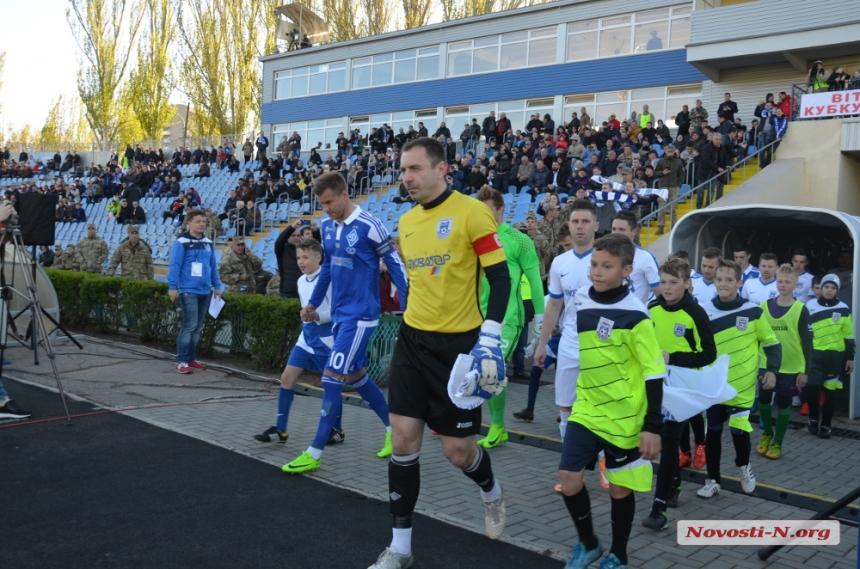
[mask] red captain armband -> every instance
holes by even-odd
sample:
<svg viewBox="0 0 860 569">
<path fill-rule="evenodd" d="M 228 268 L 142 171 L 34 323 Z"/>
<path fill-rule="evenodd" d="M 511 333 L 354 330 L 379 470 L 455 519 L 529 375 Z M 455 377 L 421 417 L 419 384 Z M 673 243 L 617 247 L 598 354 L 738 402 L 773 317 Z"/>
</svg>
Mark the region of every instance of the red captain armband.
<svg viewBox="0 0 860 569">
<path fill-rule="evenodd" d="M 494 232 L 478 239 L 473 242 L 473 248 L 479 257 L 493 252 L 497 250 L 502 249 L 502 245 L 498 235 L 499 234 Z"/>
</svg>

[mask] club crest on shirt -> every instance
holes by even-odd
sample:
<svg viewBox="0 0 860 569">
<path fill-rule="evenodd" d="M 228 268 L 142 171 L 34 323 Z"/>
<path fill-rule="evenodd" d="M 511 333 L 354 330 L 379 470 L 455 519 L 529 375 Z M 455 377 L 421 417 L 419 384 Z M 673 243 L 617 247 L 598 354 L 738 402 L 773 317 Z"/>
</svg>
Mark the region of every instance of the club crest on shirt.
<svg viewBox="0 0 860 569">
<path fill-rule="evenodd" d="M 832 318 L 834 322 L 839 322 L 840 318 L 841 318 L 841 314 L 837 312 L 835 312 L 832 314 Z"/>
<path fill-rule="evenodd" d="M 749 321 L 749 317 L 736 317 L 736 327 L 739 331 L 743 332 L 748 329 Z"/>
<path fill-rule="evenodd" d="M 354 228 L 347 236 L 347 242 L 350 247 L 354 246 L 358 240 L 358 237 L 357 232 Z"/>
<path fill-rule="evenodd" d="M 686 326 L 683 324 L 675 324 L 674 329 L 674 335 L 677 337 L 683 337 L 685 334 L 686 330 Z"/>
<path fill-rule="evenodd" d="M 612 329 L 614 325 L 614 321 L 608 319 L 604 317 L 601 317 L 598 322 L 597 328 L 596 332 L 598 337 L 601 341 L 605 341 L 610 338 Z"/>
<path fill-rule="evenodd" d="M 445 218 L 439 220 L 437 226 L 437 237 L 440 239 L 445 239 L 450 236 L 452 229 L 453 222 L 453 218 Z"/>
<path fill-rule="evenodd" d="M 774 290 L 771 290 L 769 293 L 769 299 L 777 298 L 779 295 L 778 291 Z"/>
</svg>

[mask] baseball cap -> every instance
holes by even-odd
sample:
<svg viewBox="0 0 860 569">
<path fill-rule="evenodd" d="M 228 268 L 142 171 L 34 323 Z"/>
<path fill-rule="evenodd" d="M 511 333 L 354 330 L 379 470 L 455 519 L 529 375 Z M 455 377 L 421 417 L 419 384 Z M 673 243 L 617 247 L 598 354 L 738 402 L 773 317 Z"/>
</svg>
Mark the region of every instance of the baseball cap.
<svg viewBox="0 0 860 569">
<path fill-rule="evenodd" d="M 535 219 L 536 221 L 536 214 L 533 212 L 528 212 L 526 215 L 526 219 Z"/>
<path fill-rule="evenodd" d="M 138 225 L 128 225 L 126 230 L 128 234 L 134 233 L 138 233 L 140 232 L 139 227 Z"/>
</svg>

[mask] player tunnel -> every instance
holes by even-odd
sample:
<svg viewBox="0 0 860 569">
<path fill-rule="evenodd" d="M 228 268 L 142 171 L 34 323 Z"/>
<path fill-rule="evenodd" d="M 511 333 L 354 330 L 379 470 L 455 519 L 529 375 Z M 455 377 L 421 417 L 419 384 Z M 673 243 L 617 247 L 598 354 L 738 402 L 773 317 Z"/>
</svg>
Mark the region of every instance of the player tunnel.
<svg viewBox="0 0 860 569">
<path fill-rule="evenodd" d="M 824 209 L 767 205 L 746 205 L 739 206 L 708 208 L 692 212 L 679 220 L 670 233 L 670 251 L 687 250 L 697 271 L 702 252 L 708 247 L 719 247 L 730 260 L 733 247 L 739 244 L 749 245 L 753 253 L 752 262 L 756 262 L 760 253 L 769 251 L 776 253 L 781 262 L 788 262 L 794 249 L 804 248 L 809 255 L 809 272 L 822 275 L 833 269 L 852 269 L 860 266 L 860 252 L 855 245 L 860 235 L 860 218 L 840 212 Z M 854 418 L 860 417 L 860 391 L 854 372 L 848 385 L 849 401 L 849 417 Z M 860 280 L 856 284 L 852 278 L 848 288 L 840 293 L 840 298 L 852 307 L 857 306 L 860 299 Z M 852 314 L 855 338 L 858 334 L 858 318 Z"/>
</svg>

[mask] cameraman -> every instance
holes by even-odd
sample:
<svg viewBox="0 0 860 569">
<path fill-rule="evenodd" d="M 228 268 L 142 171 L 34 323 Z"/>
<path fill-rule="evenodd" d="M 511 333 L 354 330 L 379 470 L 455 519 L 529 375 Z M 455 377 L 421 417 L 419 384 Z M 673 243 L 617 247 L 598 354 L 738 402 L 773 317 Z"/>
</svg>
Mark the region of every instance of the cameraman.
<svg viewBox="0 0 860 569">
<path fill-rule="evenodd" d="M 31 412 L 21 409 L 9 396 L 3 384 L 0 380 L 0 419 L 24 419 L 29 418 L 32 414 Z M 18 216 L 15 211 L 11 202 L 5 201 L 0 206 L 0 223 L 3 223 L 13 215 Z M 2 365 L 9 365 L 11 362 L 4 361 Z"/>
</svg>

